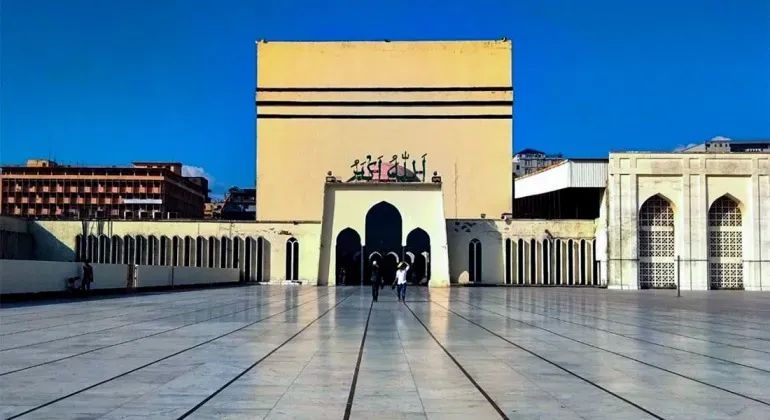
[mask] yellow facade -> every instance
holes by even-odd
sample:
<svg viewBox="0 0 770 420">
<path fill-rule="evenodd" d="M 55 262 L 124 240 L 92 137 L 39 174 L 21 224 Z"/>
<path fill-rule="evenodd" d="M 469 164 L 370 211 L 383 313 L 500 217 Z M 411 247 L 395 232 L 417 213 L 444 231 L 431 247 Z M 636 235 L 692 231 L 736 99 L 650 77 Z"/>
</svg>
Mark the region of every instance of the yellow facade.
<svg viewBox="0 0 770 420">
<path fill-rule="evenodd" d="M 257 43 L 257 220 L 321 220 L 325 177 L 328 171 L 344 181 L 353 176 L 353 161 L 381 160 L 385 165 L 395 157 L 398 165 L 422 171 L 422 158 L 425 154 L 425 177 L 428 181 L 435 171 L 442 177 L 446 218 L 477 218 L 484 214 L 494 218 L 510 211 L 512 196 L 511 163 L 512 137 L 512 49 L 509 41 L 462 41 L 458 42 L 324 42 L 320 43 L 262 42 Z"/>
</svg>

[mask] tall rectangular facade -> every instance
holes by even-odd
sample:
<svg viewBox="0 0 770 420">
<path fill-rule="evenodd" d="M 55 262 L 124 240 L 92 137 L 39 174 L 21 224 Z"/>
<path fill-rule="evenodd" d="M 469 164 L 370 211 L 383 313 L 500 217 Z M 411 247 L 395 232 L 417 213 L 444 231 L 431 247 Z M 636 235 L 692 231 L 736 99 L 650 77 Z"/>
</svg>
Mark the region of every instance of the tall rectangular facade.
<svg viewBox="0 0 770 420">
<path fill-rule="evenodd" d="M 321 220 L 325 177 L 329 171 L 343 182 L 354 176 L 353 170 L 369 162 L 377 168 L 394 164 L 420 174 L 428 182 L 435 171 L 442 177 L 446 218 L 478 218 L 483 214 L 492 219 L 511 211 L 512 199 L 511 157 L 512 145 L 512 45 L 508 41 L 386 42 L 259 42 L 257 48 L 257 220 Z"/>
</svg>

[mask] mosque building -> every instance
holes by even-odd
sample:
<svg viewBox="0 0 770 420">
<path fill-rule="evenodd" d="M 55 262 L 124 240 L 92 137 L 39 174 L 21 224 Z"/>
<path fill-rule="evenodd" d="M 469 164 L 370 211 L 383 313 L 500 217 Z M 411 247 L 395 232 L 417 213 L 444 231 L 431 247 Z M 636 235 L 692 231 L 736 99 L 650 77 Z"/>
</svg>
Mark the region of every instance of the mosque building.
<svg viewBox="0 0 770 420">
<path fill-rule="evenodd" d="M 239 269 L 242 282 L 296 282 L 322 286 L 367 284 L 372 261 L 379 261 L 387 276 L 401 260 L 411 263 L 412 281 L 435 287 L 464 284 L 592 286 L 627 289 L 676 287 L 695 290 L 724 289 L 762 290 L 770 281 L 770 155 L 766 152 L 715 153 L 707 150 L 687 150 L 680 152 L 614 152 L 604 159 L 567 159 L 512 180 L 513 101 L 512 43 L 506 39 L 491 41 L 361 42 L 257 42 L 256 103 L 256 220 L 35 221 L 27 228 L 35 240 L 35 258 L 59 261 L 89 258 L 98 263 L 140 265 L 165 265 Z"/>
</svg>

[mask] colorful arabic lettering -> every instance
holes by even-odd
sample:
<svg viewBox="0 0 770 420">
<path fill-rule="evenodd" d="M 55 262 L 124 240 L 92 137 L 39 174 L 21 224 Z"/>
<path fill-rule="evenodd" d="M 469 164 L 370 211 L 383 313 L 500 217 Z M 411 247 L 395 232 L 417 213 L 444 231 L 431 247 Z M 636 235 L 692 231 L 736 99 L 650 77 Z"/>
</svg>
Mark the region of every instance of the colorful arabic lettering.
<svg viewBox="0 0 770 420">
<path fill-rule="evenodd" d="M 421 169 L 418 170 L 418 161 L 412 158 L 411 165 L 412 171 L 407 170 L 410 156 L 408 152 L 404 151 L 401 156 L 394 154 L 388 163 L 386 172 L 383 175 L 383 168 L 382 155 L 373 160 L 371 155 L 366 155 L 364 162 L 356 158 L 351 166 L 353 170 L 353 176 L 346 182 L 425 182 L 426 176 L 426 154 L 421 155 Z M 399 165 L 399 157 L 403 161 Z"/>
</svg>

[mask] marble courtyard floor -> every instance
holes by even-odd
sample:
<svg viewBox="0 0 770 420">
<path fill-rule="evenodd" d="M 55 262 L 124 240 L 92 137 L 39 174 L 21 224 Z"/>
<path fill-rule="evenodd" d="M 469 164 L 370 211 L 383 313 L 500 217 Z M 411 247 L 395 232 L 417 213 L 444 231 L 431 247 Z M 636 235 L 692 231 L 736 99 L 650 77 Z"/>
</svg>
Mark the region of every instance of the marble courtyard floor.
<svg viewBox="0 0 770 420">
<path fill-rule="evenodd" d="M 5 305 L 0 311 L 0 418 L 59 419 L 186 418 L 303 419 L 492 419 L 499 418 L 580 419 L 706 419 L 739 418 L 770 419 L 770 294 L 751 292 L 686 292 L 678 299 L 673 291 L 618 292 L 589 289 L 524 288 L 410 288 L 407 305 L 400 305 L 388 287 L 372 306 L 369 287 L 313 288 L 309 287 L 253 286 L 168 293 L 138 294 L 124 297 Z"/>
</svg>

